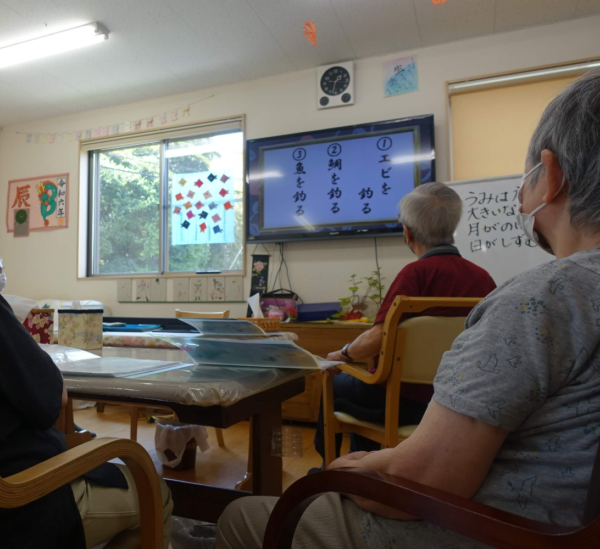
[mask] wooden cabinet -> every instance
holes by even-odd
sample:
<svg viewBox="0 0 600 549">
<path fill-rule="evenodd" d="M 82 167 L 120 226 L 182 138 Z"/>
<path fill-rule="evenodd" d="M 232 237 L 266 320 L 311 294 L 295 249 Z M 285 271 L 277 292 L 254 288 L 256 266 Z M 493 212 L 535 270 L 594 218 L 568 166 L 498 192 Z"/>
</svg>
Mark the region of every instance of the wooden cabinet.
<svg viewBox="0 0 600 549">
<path fill-rule="evenodd" d="M 296 344 L 316 355 L 325 358 L 330 352 L 341 349 L 346 343 L 350 343 L 373 325 L 359 323 L 343 324 L 297 323 L 295 324 L 282 324 L 282 331 L 291 332 L 297 334 L 299 338 Z M 317 372 L 306 377 L 306 387 L 305 392 L 283 403 L 282 412 L 284 419 L 306 422 L 317 422 L 321 395 L 321 373 Z"/>
</svg>

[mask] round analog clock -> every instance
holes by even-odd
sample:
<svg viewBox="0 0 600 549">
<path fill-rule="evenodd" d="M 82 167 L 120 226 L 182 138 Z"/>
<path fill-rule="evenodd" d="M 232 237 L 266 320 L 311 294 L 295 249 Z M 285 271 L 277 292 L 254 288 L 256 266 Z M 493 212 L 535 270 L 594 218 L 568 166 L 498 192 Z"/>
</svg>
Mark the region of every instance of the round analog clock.
<svg viewBox="0 0 600 549">
<path fill-rule="evenodd" d="M 340 66 L 334 66 L 325 71 L 321 77 L 320 86 L 322 91 L 327 95 L 332 96 L 336 96 L 346 91 L 350 84 L 351 78 L 349 71 L 345 68 Z"/>
</svg>

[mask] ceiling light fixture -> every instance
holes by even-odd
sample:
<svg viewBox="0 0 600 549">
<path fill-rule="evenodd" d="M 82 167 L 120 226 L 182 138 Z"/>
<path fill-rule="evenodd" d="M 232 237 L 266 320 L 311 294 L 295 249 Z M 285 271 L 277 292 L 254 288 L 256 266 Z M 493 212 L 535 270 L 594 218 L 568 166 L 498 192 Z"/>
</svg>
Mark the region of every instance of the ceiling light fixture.
<svg viewBox="0 0 600 549">
<path fill-rule="evenodd" d="M 108 39 L 109 31 L 99 23 L 95 22 L 15 44 L 0 48 L 0 69 L 33 60 L 76 49 L 100 42 Z"/>
</svg>

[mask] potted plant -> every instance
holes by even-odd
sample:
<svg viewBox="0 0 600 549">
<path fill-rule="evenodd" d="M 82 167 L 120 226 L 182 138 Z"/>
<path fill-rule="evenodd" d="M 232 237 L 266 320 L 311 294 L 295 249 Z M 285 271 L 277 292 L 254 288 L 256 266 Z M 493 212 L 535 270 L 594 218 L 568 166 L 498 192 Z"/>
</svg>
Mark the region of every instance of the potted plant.
<svg viewBox="0 0 600 549">
<path fill-rule="evenodd" d="M 342 320 L 357 320 L 362 318 L 365 314 L 371 302 L 376 304 L 377 308 L 381 306 L 384 296 L 385 285 L 381 282 L 386 278 L 381 276 L 381 269 L 379 268 L 375 271 L 373 271 L 371 276 L 362 277 L 357 280 L 357 275 L 353 274 L 350 279 L 351 286 L 348 288 L 352 295 L 340 299 L 342 311 L 330 318 Z"/>
</svg>

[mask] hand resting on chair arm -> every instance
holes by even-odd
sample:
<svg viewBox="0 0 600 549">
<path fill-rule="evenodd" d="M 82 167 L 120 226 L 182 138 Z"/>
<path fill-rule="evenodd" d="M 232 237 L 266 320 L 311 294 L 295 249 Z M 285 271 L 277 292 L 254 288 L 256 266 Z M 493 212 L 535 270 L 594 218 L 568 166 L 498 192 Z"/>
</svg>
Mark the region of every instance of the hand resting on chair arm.
<svg viewBox="0 0 600 549">
<path fill-rule="evenodd" d="M 495 457 L 508 434 L 506 431 L 449 409 L 432 400 L 419 426 L 411 436 L 394 448 L 368 453 L 362 452 L 340 457 L 331 464 L 329 468 L 356 467 L 374 470 L 404 478 L 469 499 L 473 497 L 483 482 Z M 403 520 L 415 520 L 410 515 L 365 499 L 347 496 L 363 509 L 390 519 Z"/>
<path fill-rule="evenodd" d="M 379 353 L 381 348 L 383 329 L 383 323 L 374 325 L 371 329 L 364 332 L 352 342 L 347 351 L 354 361 L 360 361 L 370 359 Z M 327 360 L 336 361 L 342 361 L 346 363 L 347 359 L 339 350 L 328 354 Z"/>
</svg>

